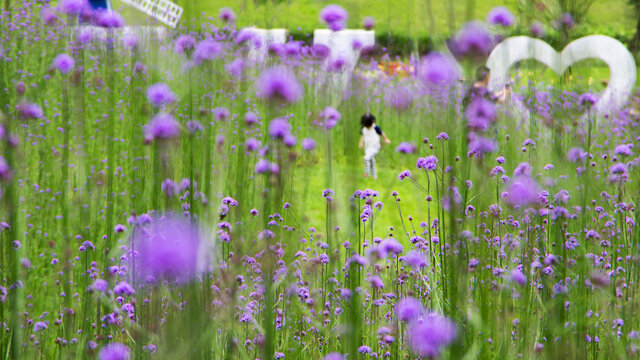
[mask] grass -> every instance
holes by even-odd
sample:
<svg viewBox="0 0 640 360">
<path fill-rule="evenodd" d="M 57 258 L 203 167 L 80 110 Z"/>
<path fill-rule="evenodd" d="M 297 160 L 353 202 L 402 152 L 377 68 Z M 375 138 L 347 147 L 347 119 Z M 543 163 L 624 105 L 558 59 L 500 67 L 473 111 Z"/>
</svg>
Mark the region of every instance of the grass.
<svg viewBox="0 0 640 360">
<path fill-rule="evenodd" d="M 69 41 L 68 30 L 41 26 L 26 14 L 13 32 L 1 27 L 11 61 L 0 61 L 0 81 L 8 96 L 1 98 L 3 132 L 0 152 L 14 173 L 0 182 L 2 207 L 1 262 L 3 275 L 0 320 L 7 325 L 0 338 L 0 355 L 4 358 L 58 358 L 95 359 L 99 350 L 116 341 L 130 347 L 133 359 L 274 358 L 275 350 L 293 359 L 320 359 L 331 352 L 350 353 L 349 359 L 367 359 L 365 344 L 378 353 L 407 359 L 416 351 L 407 339 L 419 320 L 400 320 L 395 310 L 400 298 L 412 297 L 456 324 L 457 339 L 442 345 L 442 359 L 576 358 L 597 360 L 610 355 L 631 359 L 638 340 L 632 331 L 640 329 L 637 255 L 640 230 L 637 146 L 627 150 L 635 155 L 613 154 L 614 146 L 638 142 L 639 120 L 626 113 L 594 124 L 577 113 L 584 110 L 571 99 L 565 109 L 562 90 L 596 91 L 607 70 L 594 62 L 579 63 L 563 79 L 527 62 L 513 73 L 520 86 L 534 79 L 537 86 L 552 85 L 550 101 L 537 103 L 529 123 L 513 112 L 504 111 L 485 129 L 473 129 L 497 147 L 483 158 L 468 156 L 470 126 L 453 94 L 443 96 L 415 78 L 355 77 L 349 92 L 328 88 L 314 58 L 291 67 L 304 88 L 300 101 L 287 105 L 257 97 L 255 83 L 266 67 L 292 61 L 288 58 L 268 58 L 263 65 L 245 68 L 241 76 L 229 74 L 223 67 L 243 52 L 229 41 L 223 57 L 186 69 L 184 55 L 174 54 L 170 43 L 131 50 L 97 40 L 83 47 Z M 190 225 L 197 223 L 213 230 L 213 235 L 202 239 L 215 248 L 216 261 L 196 278 L 190 271 L 179 272 L 184 282 L 162 272 L 156 279 L 139 278 L 134 260 L 163 255 L 151 263 L 165 271 L 193 269 L 194 258 L 181 256 L 193 239 L 176 235 L 177 247 L 143 250 L 137 240 L 154 242 L 153 232 L 141 215 L 174 214 Z M 384 147 L 378 157 L 379 180 L 362 177 L 362 152 L 357 148 L 359 116 L 370 109 L 394 144 Z M 369 254 L 374 237 L 387 238 L 391 232 L 404 248 L 430 260 L 424 268 L 399 259 L 399 253 L 381 259 Z M 179 132 L 175 138 L 146 141 L 144 128 L 159 111 L 168 111 L 177 119 Z M 361 236 L 363 203 L 351 205 L 350 194 L 365 187 L 377 190 L 384 209 L 373 212 Z M 177 101 L 160 110 L 149 103 L 144 90 L 157 82 L 166 82 L 177 95 Z M 521 175 L 536 183 L 534 198 L 515 208 L 508 193 Z M 270 121 L 287 115 L 296 146 L 269 134 Z M 73 54 L 77 68 L 66 75 L 51 69 L 52 59 L 62 52 Z M 414 96 L 407 108 L 396 109 L 387 97 L 405 85 Z M 318 113 L 331 104 L 343 115 L 336 127 L 327 131 Z M 418 156 L 437 155 L 438 167 L 427 175 L 415 168 Z M 567 159 L 567 151 L 578 146 L 593 154 L 593 165 Z M 29 102 L 42 107 L 43 118 L 24 119 L 17 108 Z M 429 205 L 424 189 L 396 176 L 407 168 L 435 200 Z M 280 165 L 279 172 L 256 174 L 255 164 L 264 160 Z M 186 185 L 170 196 L 160 188 L 167 178 Z M 405 141 L 419 146 L 415 154 L 397 154 L 394 147 Z M 488 175 L 504 155 L 504 173 L 516 181 Z M 318 144 L 312 152 L 301 149 L 300 140 L 311 136 Z M 246 148 L 249 137 L 269 146 L 253 153 Z M 250 110 L 262 117 L 260 122 L 249 126 L 242 118 Z M 226 106 L 231 117 L 216 120 L 213 108 Z M 225 213 L 225 196 L 233 196 L 240 204 Z M 356 253 L 367 255 L 369 265 L 355 265 Z M 104 280 L 108 290 L 89 289 L 96 279 Z M 199 132 L 186 130 L 195 118 L 204 126 Z M 336 191 L 330 203 L 321 196 L 326 187 Z M 525 281 L 516 283 L 510 274 L 519 270 Z M 132 283 L 136 292 L 120 290 L 124 282 Z M 623 177 L 610 178 L 624 162 Z M 379 332 L 392 334 L 392 341 L 380 339 Z M 117 233 L 115 224 L 126 224 L 127 230 Z M 136 71 L 138 62 L 146 65 L 147 71 Z M 435 140 L 445 130 L 449 140 Z M 17 91 L 22 80 L 27 92 Z M 434 226 L 421 229 L 420 221 Z M 399 203 L 390 193 L 399 192 Z"/>
<path fill-rule="evenodd" d="M 507 7 L 517 14 L 518 0 L 452 0 L 454 8 L 454 21 L 451 22 L 448 8 L 450 1 L 430 0 L 351 0 L 333 1 L 311 0 L 180 0 L 176 2 L 185 8 L 185 20 L 194 19 L 203 13 L 211 17 L 216 17 L 220 8 L 231 7 L 238 14 L 238 26 L 255 26 L 267 28 L 285 28 L 293 30 L 298 29 L 309 32 L 316 28 L 325 27 L 318 19 L 321 9 L 328 4 L 335 3 L 344 7 L 350 13 L 349 28 L 359 28 L 364 17 L 373 16 L 377 21 L 376 30 L 384 33 L 389 32 L 413 35 L 435 34 L 441 36 L 447 34 L 469 19 L 483 19 L 491 8 L 501 5 Z M 623 31 L 631 34 L 635 28 L 635 18 L 631 7 L 626 0 L 596 0 L 586 18 L 586 24 L 593 28 L 609 28 L 618 32 Z M 427 10 L 429 1 L 432 6 L 432 11 Z M 431 24 L 431 14 L 434 20 Z"/>
</svg>

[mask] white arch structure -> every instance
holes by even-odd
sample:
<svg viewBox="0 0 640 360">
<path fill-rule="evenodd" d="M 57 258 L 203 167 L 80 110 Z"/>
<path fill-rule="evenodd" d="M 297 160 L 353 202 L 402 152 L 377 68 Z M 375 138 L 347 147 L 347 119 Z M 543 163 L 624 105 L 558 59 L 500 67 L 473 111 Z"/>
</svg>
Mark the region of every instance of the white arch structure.
<svg viewBox="0 0 640 360">
<path fill-rule="evenodd" d="M 313 43 L 327 46 L 331 51 L 325 62 L 325 69 L 338 59 L 346 62 L 342 72 L 338 74 L 337 82 L 340 87 L 345 88 L 355 68 L 359 59 L 361 50 L 364 48 L 375 46 L 375 32 L 366 30 L 356 30 L 348 29 L 337 31 L 333 31 L 329 29 L 315 29 Z M 353 47 L 355 42 L 360 46 L 357 48 Z"/>
<path fill-rule="evenodd" d="M 548 66 L 558 75 L 562 75 L 568 67 L 579 61 L 592 58 L 603 60 L 610 68 L 610 79 L 607 87 L 594 105 L 595 113 L 599 115 L 603 115 L 620 108 L 626 104 L 636 82 L 636 68 L 634 59 L 625 46 L 617 40 L 607 36 L 599 35 L 592 35 L 575 40 L 566 46 L 559 55 L 549 44 L 541 40 L 525 36 L 512 37 L 507 39 L 495 47 L 487 61 L 487 66 L 491 71 L 489 87 L 490 91 L 499 91 L 509 82 L 509 70 L 515 64 L 523 60 L 534 59 Z"/>
<path fill-rule="evenodd" d="M 247 31 L 251 33 L 253 38 L 249 42 L 249 58 L 253 60 L 262 60 L 266 57 L 270 44 L 285 44 L 287 41 L 288 30 L 284 29 L 263 29 L 252 27 L 241 30 L 243 31 Z"/>
</svg>

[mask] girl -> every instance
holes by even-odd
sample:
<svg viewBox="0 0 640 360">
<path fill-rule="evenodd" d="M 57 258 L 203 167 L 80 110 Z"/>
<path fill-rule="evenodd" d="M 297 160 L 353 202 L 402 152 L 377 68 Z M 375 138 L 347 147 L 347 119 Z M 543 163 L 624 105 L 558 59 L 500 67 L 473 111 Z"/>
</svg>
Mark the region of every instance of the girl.
<svg viewBox="0 0 640 360">
<path fill-rule="evenodd" d="M 377 171 L 376 167 L 375 156 L 379 151 L 381 147 L 380 138 L 384 139 L 386 145 L 391 143 L 384 132 L 375 124 L 376 119 L 371 113 L 366 113 L 361 118 L 361 123 L 362 127 L 361 131 L 361 135 L 359 143 L 359 148 L 365 150 L 364 161 L 365 165 L 364 176 L 366 177 L 370 176 L 374 179 L 377 179 Z"/>
</svg>

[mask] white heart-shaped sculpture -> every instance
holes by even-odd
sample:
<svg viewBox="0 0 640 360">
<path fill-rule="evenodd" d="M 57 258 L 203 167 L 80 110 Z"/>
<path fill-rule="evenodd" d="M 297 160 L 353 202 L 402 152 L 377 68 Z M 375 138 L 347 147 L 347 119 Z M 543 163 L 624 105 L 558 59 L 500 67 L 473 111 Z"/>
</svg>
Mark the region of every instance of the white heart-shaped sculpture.
<svg viewBox="0 0 640 360">
<path fill-rule="evenodd" d="M 518 62 L 529 59 L 534 59 L 546 65 L 559 75 L 563 74 L 566 69 L 576 62 L 591 58 L 603 60 L 610 68 L 610 77 L 608 85 L 594 106 L 595 113 L 599 115 L 605 115 L 620 108 L 626 104 L 633 90 L 636 79 L 636 67 L 633 57 L 625 46 L 617 40 L 607 36 L 599 35 L 592 35 L 575 40 L 566 46 L 559 55 L 548 43 L 541 40 L 525 36 L 512 37 L 505 40 L 495 47 L 488 59 L 486 65 L 491 71 L 489 90 L 494 91 L 500 91 L 509 81 L 509 69 Z"/>
<path fill-rule="evenodd" d="M 341 74 L 339 74 L 338 85 L 344 89 L 359 59 L 361 50 L 367 47 L 371 47 L 375 45 L 375 32 L 364 30 L 352 30 L 348 29 L 339 31 L 333 31 L 329 29 L 316 29 L 314 32 L 314 45 L 319 44 L 327 46 L 330 50 L 330 54 L 325 63 L 326 67 L 338 60 L 344 61 L 345 65 Z M 354 42 L 358 42 L 359 47 L 354 47 Z"/>
</svg>

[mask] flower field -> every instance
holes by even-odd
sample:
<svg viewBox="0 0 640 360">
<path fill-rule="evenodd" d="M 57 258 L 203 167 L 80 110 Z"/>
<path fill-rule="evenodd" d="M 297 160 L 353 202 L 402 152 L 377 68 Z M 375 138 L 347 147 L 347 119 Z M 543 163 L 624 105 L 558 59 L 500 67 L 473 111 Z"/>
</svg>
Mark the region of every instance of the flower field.
<svg viewBox="0 0 640 360">
<path fill-rule="evenodd" d="M 236 29 L 234 10 L 225 8 L 198 31 L 178 30 L 154 31 L 155 27 L 128 28 L 117 12 L 92 12 L 80 1 L 17 1 L 12 12 L 1 10 L 0 31 L 0 357 L 4 359 L 433 359 L 631 359 L 640 357 L 640 227 L 638 214 L 640 167 L 640 93 L 635 92 L 626 107 L 598 115 L 592 110 L 603 85 L 590 78 L 585 63 L 560 78 L 531 63 L 513 72 L 513 84 L 498 97 L 472 78 L 496 44 L 502 28 L 513 25 L 514 17 L 506 8 L 493 8 L 484 21 L 465 23 L 448 44 L 426 55 L 401 60 L 379 48 L 352 44 L 361 57 L 352 75 L 344 59 L 332 57 L 327 46 L 294 42 L 266 44 L 249 29 Z M 389 141 L 377 155 L 377 180 L 363 176 L 363 152 L 359 147 L 362 115 L 371 113 Z M 344 30 L 349 13 L 337 5 L 328 5 L 318 15 L 332 31 Z M 406 66 L 390 74 L 380 70 L 382 63 Z M 556 23 L 560 28 L 573 26 L 566 15 Z M 375 19 L 363 17 L 363 28 L 375 27 Z M 543 36 L 539 24 L 533 23 L 532 35 Z"/>
</svg>

